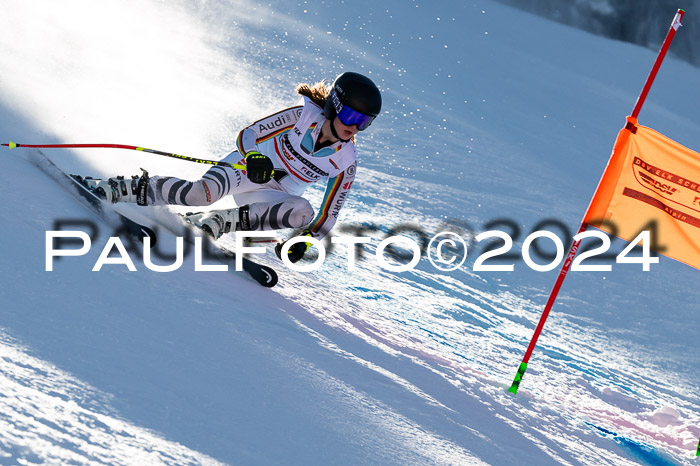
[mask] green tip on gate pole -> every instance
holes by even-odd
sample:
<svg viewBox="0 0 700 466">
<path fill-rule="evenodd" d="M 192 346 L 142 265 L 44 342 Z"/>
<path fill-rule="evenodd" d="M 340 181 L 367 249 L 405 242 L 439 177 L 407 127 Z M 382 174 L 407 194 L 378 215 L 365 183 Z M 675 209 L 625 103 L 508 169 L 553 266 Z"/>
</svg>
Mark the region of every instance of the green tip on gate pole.
<svg viewBox="0 0 700 466">
<path fill-rule="evenodd" d="M 16 148 L 17 146 L 17 144 L 11 141 L 10 141 L 8 145 L 10 149 Z"/>
<path fill-rule="evenodd" d="M 513 382 L 511 386 L 508 391 L 514 394 L 516 394 L 521 381 L 526 369 L 527 369 L 527 363 L 523 362 L 521 362 Z"/>
<path fill-rule="evenodd" d="M 700 439 L 699 441 L 696 452 L 696 456 L 700 456 Z"/>
</svg>

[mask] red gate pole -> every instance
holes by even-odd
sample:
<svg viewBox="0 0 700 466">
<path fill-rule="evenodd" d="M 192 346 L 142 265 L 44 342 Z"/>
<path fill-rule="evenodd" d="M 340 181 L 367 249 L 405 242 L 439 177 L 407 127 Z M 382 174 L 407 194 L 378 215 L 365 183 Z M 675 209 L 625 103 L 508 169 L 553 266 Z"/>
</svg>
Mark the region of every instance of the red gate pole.
<svg viewBox="0 0 700 466">
<path fill-rule="evenodd" d="M 679 9 L 674 18 L 655 61 L 651 71 L 639 96 L 636 103 L 631 116 L 636 119 L 637 118 L 647 96 L 662 62 L 663 61 L 677 30 L 681 25 L 681 20 L 685 12 L 684 10 Z"/>
<path fill-rule="evenodd" d="M 565 278 L 576 255 L 580 244 L 580 239 L 572 244 L 546 303 L 542 314 L 523 358 L 520 364 L 512 384 L 508 391 L 514 394 L 516 394 L 527 367 L 529 360 L 535 348 L 538 339 Z M 637 118 L 665 56 L 674 37 L 677 30 L 681 25 L 681 20 L 685 11 L 679 8 L 674 18 L 655 61 L 651 71 L 648 76 L 644 86 L 638 98 L 632 113 L 632 117 Z M 588 225 L 584 220 L 579 229 L 578 234 L 582 233 L 587 230 Z"/>
</svg>

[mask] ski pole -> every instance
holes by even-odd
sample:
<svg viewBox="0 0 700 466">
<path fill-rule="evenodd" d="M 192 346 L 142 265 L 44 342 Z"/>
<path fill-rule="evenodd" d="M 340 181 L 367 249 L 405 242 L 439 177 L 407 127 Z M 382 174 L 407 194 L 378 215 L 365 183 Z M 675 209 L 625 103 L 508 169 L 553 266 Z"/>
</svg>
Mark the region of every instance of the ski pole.
<svg viewBox="0 0 700 466">
<path fill-rule="evenodd" d="M 238 164 L 233 164 L 225 162 L 202 159 L 181 155 L 130 145 L 112 144 L 47 144 L 39 145 L 21 144 L 10 141 L 8 144 L 0 144 L 11 149 L 20 147 L 21 148 L 110 148 L 134 150 L 165 156 L 196 163 L 228 167 L 245 170 L 247 166 Z"/>
</svg>

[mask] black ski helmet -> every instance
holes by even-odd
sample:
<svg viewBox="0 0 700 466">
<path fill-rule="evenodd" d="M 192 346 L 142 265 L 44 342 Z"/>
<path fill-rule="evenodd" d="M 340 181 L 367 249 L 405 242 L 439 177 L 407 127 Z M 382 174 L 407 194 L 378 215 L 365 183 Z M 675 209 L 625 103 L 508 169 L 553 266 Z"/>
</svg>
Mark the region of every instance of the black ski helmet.
<svg viewBox="0 0 700 466">
<path fill-rule="evenodd" d="M 374 118 L 380 114 L 382 102 L 381 95 L 379 90 L 372 80 L 365 76 L 354 72 L 345 72 L 336 77 L 328 96 L 324 109 L 324 114 L 329 120 L 333 120 L 336 116 L 346 106 L 355 111 L 371 117 L 364 127 L 358 129 L 366 129 Z"/>
</svg>

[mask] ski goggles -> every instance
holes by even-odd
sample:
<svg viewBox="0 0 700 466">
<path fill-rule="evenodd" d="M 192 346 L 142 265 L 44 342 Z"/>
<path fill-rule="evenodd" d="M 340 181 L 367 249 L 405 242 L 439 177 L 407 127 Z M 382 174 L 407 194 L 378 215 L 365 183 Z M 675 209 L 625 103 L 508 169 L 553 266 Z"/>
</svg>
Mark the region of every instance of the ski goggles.
<svg viewBox="0 0 700 466">
<path fill-rule="evenodd" d="M 357 125 L 359 131 L 362 131 L 369 127 L 375 117 L 356 111 L 352 109 L 348 106 L 344 105 L 342 109 L 338 113 L 337 111 L 337 116 L 344 125 L 348 126 Z"/>
</svg>

